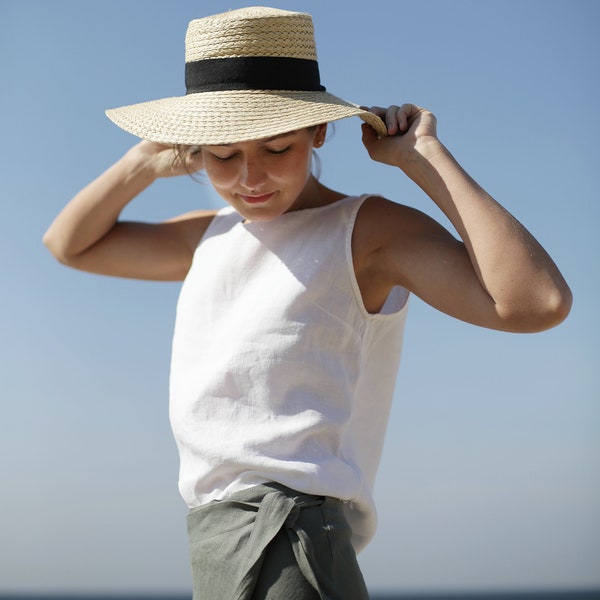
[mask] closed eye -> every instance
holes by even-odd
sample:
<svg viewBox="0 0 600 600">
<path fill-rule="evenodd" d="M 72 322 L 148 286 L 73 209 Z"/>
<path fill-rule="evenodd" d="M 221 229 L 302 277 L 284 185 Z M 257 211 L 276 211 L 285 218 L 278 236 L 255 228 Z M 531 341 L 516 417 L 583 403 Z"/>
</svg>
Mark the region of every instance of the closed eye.
<svg viewBox="0 0 600 600">
<path fill-rule="evenodd" d="M 278 155 L 282 155 L 286 153 L 290 150 L 291 146 L 291 145 L 280 150 L 272 149 L 267 149 L 270 154 Z"/>
<path fill-rule="evenodd" d="M 227 161 L 231 159 L 236 155 L 235 153 L 225 156 L 220 156 L 211 152 L 210 154 L 212 158 L 222 162 Z"/>
</svg>

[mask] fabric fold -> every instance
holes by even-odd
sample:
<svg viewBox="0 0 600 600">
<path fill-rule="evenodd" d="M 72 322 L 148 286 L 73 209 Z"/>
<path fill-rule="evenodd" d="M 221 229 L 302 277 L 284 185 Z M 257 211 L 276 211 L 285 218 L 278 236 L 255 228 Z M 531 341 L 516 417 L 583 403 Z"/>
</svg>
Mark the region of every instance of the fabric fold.
<svg viewBox="0 0 600 600">
<path fill-rule="evenodd" d="M 251 600 L 261 569 L 268 545 L 281 530 L 285 527 L 298 567 L 302 574 L 323 600 L 365 600 L 368 595 L 350 543 L 351 531 L 342 513 L 342 501 L 333 498 L 299 493 L 274 482 L 250 488 L 234 494 L 229 499 L 216 501 L 191 510 L 188 516 L 188 526 L 194 585 L 194 597 L 206 600 Z"/>
</svg>

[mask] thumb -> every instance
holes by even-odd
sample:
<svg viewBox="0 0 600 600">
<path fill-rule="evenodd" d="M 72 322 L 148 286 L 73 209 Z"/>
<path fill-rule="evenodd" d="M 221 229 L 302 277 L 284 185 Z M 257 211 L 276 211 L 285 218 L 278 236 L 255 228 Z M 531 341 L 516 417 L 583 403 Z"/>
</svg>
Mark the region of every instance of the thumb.
<svg viewBox="0 0 600 600">
<path fill-rule="evenodd" d="M 369 153 L 375 144 L 379 139 L 375 130 L 371 126 L 366 123 L 361 124 L 362 132 L 362 142 L 365 147 Z"/>
<path fill-rule="evenodd" d="M 362 123 L 361 127 L 363 131 L 362 139 L 364 145 L 368 147 L 368 145 L 378 140 L 377 134 L 373 128 L 367 123 Z"/>
</svg>

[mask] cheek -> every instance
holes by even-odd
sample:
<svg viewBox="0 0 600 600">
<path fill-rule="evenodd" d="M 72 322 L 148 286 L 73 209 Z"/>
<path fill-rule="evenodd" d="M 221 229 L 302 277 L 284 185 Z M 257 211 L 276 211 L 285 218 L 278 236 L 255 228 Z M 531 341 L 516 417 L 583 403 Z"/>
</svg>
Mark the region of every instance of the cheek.
<svg viewBox="0 0 600 600">
<path fill-rule="evenodd" d="M 311 172 L 312 152 L 308 155 L 303 153 L 298 155 L 289 157 L 289 159 L 279 165 L 276 170 L 277 171 L 271 174 L 278 179 L 282 180 L 286 180 L 291 183 L 298 184 L 304 184 L 308 178 Z"/>
<path fill-rule="evenodd" d="M 215 164 L 214 161 L 205 162 L 205 173 L 212 185 L 216 188 L 227 186 L 232 184 L 235 180 L 235 174 L 234 170 L 224 164 L 219 163 Z"/>
</svg>

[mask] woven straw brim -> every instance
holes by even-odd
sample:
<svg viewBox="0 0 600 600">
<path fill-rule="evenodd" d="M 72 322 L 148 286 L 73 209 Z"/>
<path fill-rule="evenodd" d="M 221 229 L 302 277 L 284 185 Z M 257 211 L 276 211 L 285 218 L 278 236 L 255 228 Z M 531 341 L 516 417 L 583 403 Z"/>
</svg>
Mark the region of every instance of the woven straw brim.
<svg viewBox="0 0 600 600">
<path fill-rule="evenodd" d="M 105 113 L 117 125 L 126 131 L 143 139 L 166 144 L 199 145 L 213 145 L 233 143 L 260 139 L 352 116 L 358 116 L 374 128 L 380 137 L 386 136 L 386 128 L 381 119 L 375 115 L 326 92 L 305 92 L 237 90 L 206 92 L 179 97 L 166 98 L 109 110 Z"/>
</svg>

